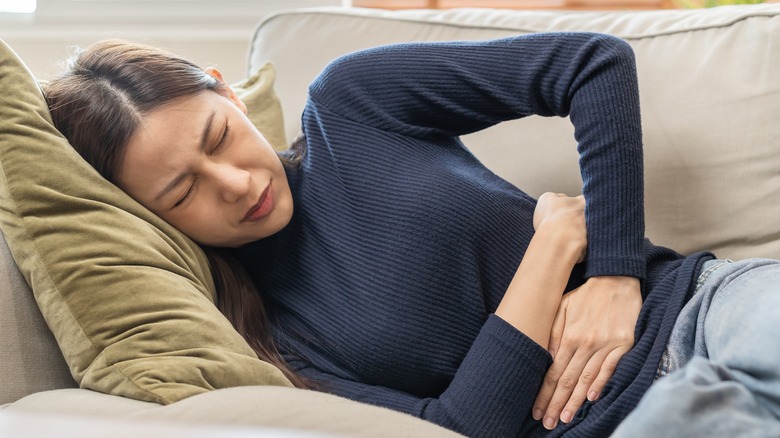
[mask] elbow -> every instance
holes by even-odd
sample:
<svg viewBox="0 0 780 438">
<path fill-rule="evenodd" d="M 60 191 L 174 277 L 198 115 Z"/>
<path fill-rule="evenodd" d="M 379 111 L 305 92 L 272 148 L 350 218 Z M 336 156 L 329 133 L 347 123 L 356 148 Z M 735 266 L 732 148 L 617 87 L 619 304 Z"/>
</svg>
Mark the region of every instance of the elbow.
<svg viewBox="0 0 780 438">
<path fill-rule="evenodd" d="M 572 83 L 572 90 L 576 91 L 586 83 L 599 83 L 604 82 L 608 83 L 610 88 L 623 86 L 635 89 L 638 81 L 635 55 L 632 47 L 627 41 L 611 35 L 595 33 L 590 35 L 579 48 L 575 56 L 579 63 L 576 78 Z"/>
<path fill-rule="evenodd" d="M 595 52 L 617 63 L 634 65 L 636 61 L 634 51 L 632 47 L 626 40 L 612 35 L 604 34 L 595 34 L 592 40 Z"/>
</svg>

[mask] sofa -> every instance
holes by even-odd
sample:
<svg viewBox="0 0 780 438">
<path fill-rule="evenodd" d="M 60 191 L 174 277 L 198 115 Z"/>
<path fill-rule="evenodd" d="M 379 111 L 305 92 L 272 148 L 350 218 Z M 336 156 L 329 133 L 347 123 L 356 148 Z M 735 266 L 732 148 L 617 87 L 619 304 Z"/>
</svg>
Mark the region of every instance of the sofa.
<svg viewBox="0 0 780 438">
<path fill-rule="evenodd" d="M 629 41 L 637 56 L 645 147 L 646 234 L 652 242 L 686 253 L 711 249 L 720 258 L 780 257 L 780 102 L 780 3 L 696 10 L 580 12 L 472 9 L 391 11 L 345 8 L 293 10 L 268 17 L 259 23 L 249 47 L 247 76 L 271 61 L 276 73 L 274 87 L 283 115 L 283 137 L 290 141 L 300 132 L 300 114 L 306 100 L 306 86 L 331 59 L 357 49 L 403 41 L 479 40 L 532 32 L 565 31 L 607 32 Z M 80 388 L 38 306 L 32 292 L 5 239 L 0 239 L 0 436 L 36 436 L 241 435 L 305 437 L 310 436 L 459 436 L 449 431 L 407 415 L 313 391 L 259 385 L 218 388 L 165 405 Z M 464 137 L 464 143 L 493 171 L 535 196 L 548 191 L 578 194 L 581 186 L 573 129 L 568 119 L 529 117 Z"/>
</svg>

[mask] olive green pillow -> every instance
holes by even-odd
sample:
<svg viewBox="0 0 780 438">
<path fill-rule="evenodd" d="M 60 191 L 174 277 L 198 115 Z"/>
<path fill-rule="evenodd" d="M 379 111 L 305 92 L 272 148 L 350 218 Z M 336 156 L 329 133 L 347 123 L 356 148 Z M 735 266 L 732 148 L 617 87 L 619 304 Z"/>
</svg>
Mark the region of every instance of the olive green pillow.
<svg viewBox="0 0 780 438">
<path fill-rule="evenodd" d="M 72 374 L 82 388 L 165 404 L 215 388 L 245 385 L 291 385 L 278 369 L 260 360 L 214 305 L 213 284 L 204 255 L 197 245 L 102 178 L 74 151 L 54 127 L 40 89 L 29 71 L 8 46 L 0 40 L 0 225 L 17 264 L 31 287 L 40 308 L 61 349 Z"/>
<path fill-rule="evenodd" d="M 273 86 L 276 77 L 276 73 L 273 66 L 270 62 L 266 62 L 251 76 L 241 81 L 231 85 L 240 99 L 247 105 L 247 115 L 250 120 L 277 151 L 288 149 L 288 144 L 285 136 L 284 123 L 280 101 L 274 91 Z"/>
</svg>

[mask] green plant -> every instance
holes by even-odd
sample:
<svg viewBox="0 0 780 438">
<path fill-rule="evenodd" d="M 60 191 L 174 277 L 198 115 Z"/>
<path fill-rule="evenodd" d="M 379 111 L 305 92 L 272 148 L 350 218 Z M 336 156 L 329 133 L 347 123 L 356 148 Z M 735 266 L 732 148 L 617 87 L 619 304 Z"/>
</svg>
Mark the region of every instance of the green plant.
<svg viewBox="0 0 780 438">
<path fill-rule="evenodd" d="M 764 2 L 764 0 L 676 0 L 677 5 L 682 8 L 708 8 L 726 5 L 738 5 L 759 4 Z"/>
</svg>

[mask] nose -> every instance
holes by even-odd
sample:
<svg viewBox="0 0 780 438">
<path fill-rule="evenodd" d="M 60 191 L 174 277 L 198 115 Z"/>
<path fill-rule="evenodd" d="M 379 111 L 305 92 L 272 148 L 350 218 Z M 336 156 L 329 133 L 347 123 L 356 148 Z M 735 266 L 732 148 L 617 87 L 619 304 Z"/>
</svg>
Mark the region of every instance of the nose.
<svg viewBox="0 0 780 438">
<path fill-rule="evenodd" d="M 214 163 L 212 170 L 214 179 L 216 182 L 219 193 L 223 200 L 228 203 L 234 203 L 239 200 L 244 196 L 248 194 L 251 188 L 251 174 L 249 171 L 227 164 Z"/>
</svg>

